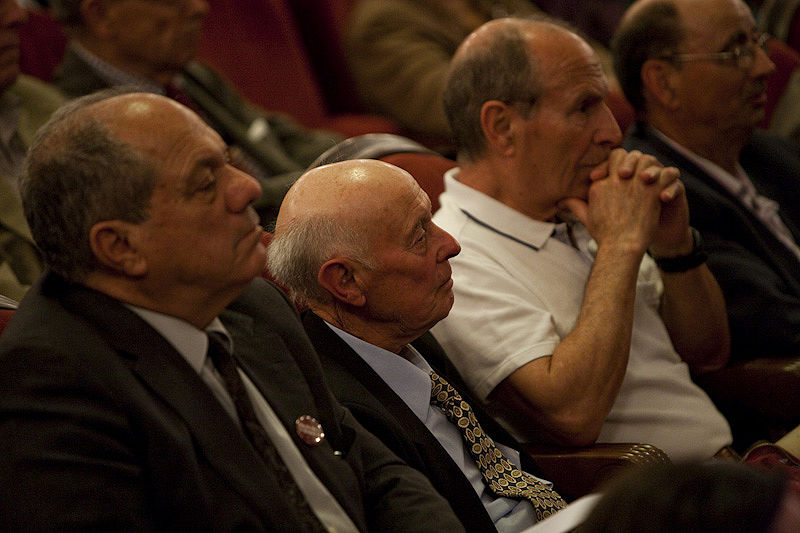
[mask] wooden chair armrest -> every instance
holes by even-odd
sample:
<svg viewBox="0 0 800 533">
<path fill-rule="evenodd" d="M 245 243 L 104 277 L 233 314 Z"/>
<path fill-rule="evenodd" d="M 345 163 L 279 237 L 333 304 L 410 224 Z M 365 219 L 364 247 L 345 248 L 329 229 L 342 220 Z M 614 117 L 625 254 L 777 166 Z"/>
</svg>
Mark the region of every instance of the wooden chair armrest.
<svg viewBox="0 0 800 533">
<path fill-rule="evenodd" d="M 741 454 L 753 443 L 761 440 L 776 441 L 800 423 L 800 356 L 779 358 L 762 358 L 733 363 L 717 371 L 694 377 L 695 382 L 706 392 L 730 424 L 734 438 L 733 445 Z"/>
<path fill-rule="evenodd" d="M 528 443 L 521 446 L 531 456 L 543 472 L 545 478 L 553 481 L 556 490 L 566 498 L 571 500 L 595 491 L 597 487 L 616 475 L 624 468 L 639 465 L 670 462 L 669 458 L 662 450 L 649 444 L 621 443 L 597 443 L 588 447 L 572 448 Z"/>
<path fill-rule="evenodd" d="M 761 358 L 748 361 L 734 363 L 718 371 L 695 377 L 695 381 L 706 391 L 721 411 L 733 408 L 754 414 L 768 417 L 773 420 L 795 424 L 800 422 L 800 356 L 785 358 Z"/>
</svg>

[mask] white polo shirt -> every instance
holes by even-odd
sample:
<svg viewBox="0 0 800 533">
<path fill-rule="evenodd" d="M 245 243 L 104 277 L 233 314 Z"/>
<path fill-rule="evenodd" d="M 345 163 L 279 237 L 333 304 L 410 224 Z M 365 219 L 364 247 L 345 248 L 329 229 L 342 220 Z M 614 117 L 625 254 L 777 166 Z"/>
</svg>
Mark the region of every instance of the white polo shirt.
<svg viewBox="0 0 800 533">
<path fill-rule="evenodd" d="M 551 355 L 565 336 L 571 332 L 580 313 L 585 288 L 592 266 L 596 246 L 583 226 L 576 224 L 572 230 L 578 249 L 553 237 L 553 231 L 564 231 L 564 224 L 538 222 L 457 181 L 458 168 L 445 175 L 445 191 L 440 198 L 441 208 L 434 217 L 435 223 L 452 234 L 461 245 L 462 253 L 450 260 L 453 270 L 455 304 L 448 317 L 432 331 L 479 400 L 486 402 L 491 391 L 510 374 L 533 359 Z M 674 349 L 658 310 L 663 287 L 658 269 L 650 258 L 645 256 L 638 276 L 631 347 L 627 371 L 617 398 L 599 435 L 598 442 L 647 442 L 664 450 L 674 461 L 708 459 L 732 440 L 729 426 L 708 397 L 691 379 L 689 369 Z M 486 407 L 522 442 L 534 439 L 532 426 L 497 402 L 489 402 Z"/>
</svg>

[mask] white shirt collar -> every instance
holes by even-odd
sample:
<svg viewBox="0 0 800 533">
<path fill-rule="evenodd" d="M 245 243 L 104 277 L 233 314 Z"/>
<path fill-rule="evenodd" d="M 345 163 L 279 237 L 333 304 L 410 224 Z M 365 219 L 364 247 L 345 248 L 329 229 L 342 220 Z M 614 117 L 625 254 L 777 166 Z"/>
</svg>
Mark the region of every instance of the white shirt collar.
<svg viewBox="0 0 800 533">
<path fill-rule="evenodd" d="M 427 419 L 430 404 L 431 386 L 430 373 L 432 369 L 416 349 L 410 345 L 406 345 L 407 352 L 409 359 L 369 343 L 346 332 L 326 322 L 329 327 L 362 358 L 401 399 L 423 423 Z"/>
<path fill-rule="evenodd" d="M 698 166 L 737 197 L 741 197 L 743 188 L 755 189 L 746 173 L 739 163 L 736 164 L 736 174 L 732 174 L 713 162 L 695 153 L 684 146 L 671 139 L 665 134 L 653 127 L 652 129 L 656 136 L 674 150 L 688 159 Z"/>
<path fill-rule="evenodd" d="M 233 344 L 229 334 L 219 318 L 215 318 L 205 330 L 200 330 L 193 325 L 183 320 L 173 316 L 131 305 L 124 305 L 137 314 L 166 339 L 187 361 L 198 374 L 201 372 L 206 358 L 208 346 L 208 338 L 205 332 L 220 332 L 228 341 L 230 350 L 233 354 Z"/>
</svg>

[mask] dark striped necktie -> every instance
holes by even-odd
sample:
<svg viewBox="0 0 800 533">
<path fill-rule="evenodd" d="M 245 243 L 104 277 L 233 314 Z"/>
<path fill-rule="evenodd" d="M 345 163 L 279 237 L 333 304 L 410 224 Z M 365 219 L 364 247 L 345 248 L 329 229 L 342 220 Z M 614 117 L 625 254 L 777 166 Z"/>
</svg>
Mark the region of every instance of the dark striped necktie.
<svg viewBox="0 0 800 533">
<path fill-rule="evenodd" d="M 305 497 L 261 424 L 257 419 L 253 406 L 238 372 L 235 361 L 228 350 L 222 334 L 217 332 L 206 332 L 209 340 L 208 355 L 224 382 L 226 388 L 235 406 L 244 433 L 253 446 L 264 460 L 267 468 L 276 475 L 289 500 L 295 507 L 298 520 L 304 523 L 303 531 L 327 531 L 310 507 Z"/>
</svg>

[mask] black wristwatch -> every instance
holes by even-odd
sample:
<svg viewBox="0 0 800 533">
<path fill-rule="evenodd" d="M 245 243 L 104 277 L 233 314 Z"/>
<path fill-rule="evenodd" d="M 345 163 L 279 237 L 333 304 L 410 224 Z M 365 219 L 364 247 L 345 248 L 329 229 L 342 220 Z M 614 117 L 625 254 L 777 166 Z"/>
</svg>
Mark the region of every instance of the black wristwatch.
<svg viewBox="0 0 800 533">
<path fill-rule="evenodd" d="M 694 227 L 689 227 L 693 238 L 693 249 L 689 254 L 677 257 L 659 258 L 653 258 L 656 264 L 661 271 L 669 273 L 677 273 L 684 272 L 697 267 L 706 262 L 708 256 L 704 249 L 702 239 L 699 232 Z"/>
</svg>

